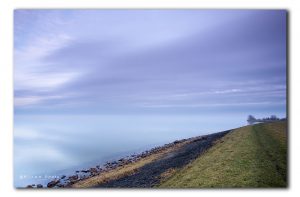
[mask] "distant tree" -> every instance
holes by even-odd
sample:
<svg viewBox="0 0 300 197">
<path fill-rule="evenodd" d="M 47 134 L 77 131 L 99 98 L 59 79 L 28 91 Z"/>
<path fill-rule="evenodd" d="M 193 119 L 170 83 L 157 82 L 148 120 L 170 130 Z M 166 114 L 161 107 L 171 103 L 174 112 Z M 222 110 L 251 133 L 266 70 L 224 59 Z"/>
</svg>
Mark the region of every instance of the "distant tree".
<svg viewBox="0 0 300 197">
<path fill-rule="evenodd" d="M 275 115 L 271 115 L 270 119 L 273 120 L 279 120 L 279 118 Z"/>
<path fill-rule="evenodd" d="M 256 122 L 257 121 L 255 117 L 253 115 L 249 115 L 247 120 L 248 124 L 252 124 Z"/>
</svg>

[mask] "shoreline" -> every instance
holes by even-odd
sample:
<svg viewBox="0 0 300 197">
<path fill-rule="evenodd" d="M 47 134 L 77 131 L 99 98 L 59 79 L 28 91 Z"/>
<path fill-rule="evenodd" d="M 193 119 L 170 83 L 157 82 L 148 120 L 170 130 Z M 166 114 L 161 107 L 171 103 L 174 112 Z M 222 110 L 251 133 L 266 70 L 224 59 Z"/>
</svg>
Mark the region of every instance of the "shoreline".
<svg viewBox="0 0 300 197">
<path fill-rule="evenodd" d="M 102 165 L 96 165 L 92 167 L 75 171 L 74 175 L 65 176 L 67 175 L 62 175 L 58 178 L 50 181 L 45 187 L 41 184 L 36 184 L 28 185 L 24 188 L 79 188 L 102 187 L 114 187 L 117 181 L 129 177 L 136 176 L 137 172 L 144 168 L 146 166 L 151 166 L 146 170 L 152 169 L 151 165 L 167 159 L 176 161 L 174 165 L 176 166 L 176 162 L 182 163 L 182 165 L 185 165 L 200 155 L 204 151 L 211 147 L 214 141 L 224 136 L 232 130 L 228 130 L 220 132 L 173 141 L 169 143 L 146 150 L 138 154 L 130 154 L 117 160 L 109 161 L 106 162 Z M 176 153 L 177 155 L 181 152 L 183 158 L 188 155 L 185 161 L 176 159 Z M 167 167 L 162 173 L 166 174 L 171 173 L 167 171 L 173 170 Z M 153 177 L 154 183 L 149 186 L 155 185 L 159 178 Z M 194 154 L 190 154 L 189 152 L 195 149 L 197 149 Z M 188 148 L 194 148 L 188 151 L 183 151 Z M 133 183 L 133 187 L 139 187 L 139 183 L 135 186 Z M 150 172 L 149 176 L 156 173 L 154 172 Z M 164 166 L 164 162 L 160 165 Z"/>
</svg>

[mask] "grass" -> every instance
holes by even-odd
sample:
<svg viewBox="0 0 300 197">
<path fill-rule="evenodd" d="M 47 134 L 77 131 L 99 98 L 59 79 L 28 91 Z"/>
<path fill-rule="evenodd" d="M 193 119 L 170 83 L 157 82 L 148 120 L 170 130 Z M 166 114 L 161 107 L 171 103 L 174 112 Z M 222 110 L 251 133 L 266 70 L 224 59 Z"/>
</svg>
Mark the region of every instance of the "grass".
<svg viewBox="0 0 300 197">
<path fill-rule="evenodd" d="M 167 179 L 161 183 L 160 188 L 201 188 L 222 187 L 227 188 L 242 187 L 249 188 L 260 187 L 264 188 L 273 187 L 287 187 L 287 148 L 286 121 L 279 121 L 281 122 L 268 123 L 253 125 L 236 129 L 216 142 L 214 146 L 201 156 L 191 163 L 182 169 L 178 170 Z"/>
</svg>

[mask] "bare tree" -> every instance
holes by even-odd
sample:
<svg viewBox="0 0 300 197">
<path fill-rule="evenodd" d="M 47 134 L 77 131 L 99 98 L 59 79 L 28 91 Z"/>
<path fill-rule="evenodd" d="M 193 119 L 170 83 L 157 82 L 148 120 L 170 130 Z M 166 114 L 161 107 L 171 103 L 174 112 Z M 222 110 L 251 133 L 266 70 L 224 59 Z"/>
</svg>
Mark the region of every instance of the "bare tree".
<svg viewBox="0 0 300 197">
<path fill-rule="evenodd" d="M 270 119 L 273 120 L 279 120 L 279 118 L 275 115 L 271 115 Z"/>
<path fill-rule="evenodd" d="M 247 120 L 248 124 L 252 124 L 256 122 L 257 121 L 255 117 L 253 115 L 249 115 Z"/>
</svg>

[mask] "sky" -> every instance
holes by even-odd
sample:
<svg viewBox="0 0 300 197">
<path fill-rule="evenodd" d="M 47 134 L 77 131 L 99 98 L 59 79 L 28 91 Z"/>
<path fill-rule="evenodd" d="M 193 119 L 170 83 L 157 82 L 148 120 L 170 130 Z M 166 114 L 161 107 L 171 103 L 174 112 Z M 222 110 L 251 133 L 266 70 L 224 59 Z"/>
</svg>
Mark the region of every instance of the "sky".
<svg viewBox="0 0 300 197">
<path fill-rule="evenodd" d="M 96 118 L 93 123 L 83 117 L 101 117 L 106 130 L 124 130 L 129 132 L 133 125 L 141 131 L 147 129 L 159 130 L 165 126 L 169 129 L 187 129 L 190 124 L 194 131 L 197 126 L 200 130 L 228 128 L 246 123 L 247 114 L 251 114 L 259 118 L 274 114 L 280 117 L 286 117 L 286 11 L 282 10 L 16 10 L 14 14 L 14 80 L 15 144 L 20 150 L 28 138 L 37 140 L 56 141 L 46 149 L 53 158 L 62 157 L 58 150 L 53 148 L 58 141 L 49 135 L 49 126 L 54 127 L 57 122 L 59 135 L 72 128 L 66 138 L 77 132 L 67 119 L 73 117 L 87 127 L 94 127 L 100 133 Z M 200 128 L 197 119 L 202 125 L 203 121 L 211 123 L 206 127 Z M 15 154 L 16 158 L 26 155 L 25 151 Z M 224 120 L 233 124 L 224 125 Z M 66 122 L 58 122 L 65 118 Z M 156 124 L 156 128 L 150 126 Z"/>
<path fill-rule="evenodd" d="M 263 110 L 270 107 L 283 115 L 285 111 L 286 93 L 286 11 L 216 10 L 100 10 L 15 10 L 14 80 L 15 98 L 15 108 L 16 112 L 33 113 L 67 112 L 76 113 L 122 113 L 167 112 L 175 109 L 183 112 L 198 111 L 202 108 L 227 108 L 237 110 L 246 110 L 252 107 Z"/>
</svg>

